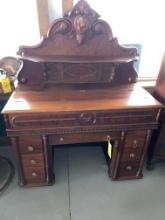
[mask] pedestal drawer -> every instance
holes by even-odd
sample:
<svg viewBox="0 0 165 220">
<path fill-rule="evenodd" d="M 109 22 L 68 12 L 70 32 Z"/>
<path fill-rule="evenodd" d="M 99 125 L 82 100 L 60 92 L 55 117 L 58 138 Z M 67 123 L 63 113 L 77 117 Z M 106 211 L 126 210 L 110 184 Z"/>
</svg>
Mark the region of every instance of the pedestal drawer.
<svg viewBox="0 0 165 220">
<path fill-rule="evenodd" d="M 21 158 L 23 167 L 44 167 L 44 157 L 42 153 L 37 153 L 39 154 L 29 154 L 21 155 Z"/>
<path fill-rule="evenodd" d="M 123 154 L 121 160 L 121 161 L 125 162 L 123 161 L 140 161 L 142 155 L 143 149 L 142 147 L 139 147 L 135 148 L 125 148 L 123 152 Z"/>
<path fill-rule="evenodd" d="M 41 153 L 43 151 L 42 146 L 42 140 L 40 136 L 20 136 L 19 139 L 19 149 L 22 154 L 31 153 Z"/>
<path fill-rule="evenodd" d="M 25 180 L 34 180 L 34 182 L 37 181 L 45 180 L 45 171 L 44 167 L 23 167 L 24 176 Z"/>
<path fill-rule="evenodd" d="M 134 148 L 143 147 L 145 143 L 147 133 L 146 130 L 141 130 L 137 131 L 131 131 L 127 133 L 124 146 L 126 148 Z"/>
<path fill-rule="evenodd" d="M 139 163 L 137 162 L 122 162 L 119 167 L 118 175 L 119 179 L 121 177 L 126 179 L 132 177 L 136 177 L 137 175 L 137 173 L 139 169 Z"/>
</svg>

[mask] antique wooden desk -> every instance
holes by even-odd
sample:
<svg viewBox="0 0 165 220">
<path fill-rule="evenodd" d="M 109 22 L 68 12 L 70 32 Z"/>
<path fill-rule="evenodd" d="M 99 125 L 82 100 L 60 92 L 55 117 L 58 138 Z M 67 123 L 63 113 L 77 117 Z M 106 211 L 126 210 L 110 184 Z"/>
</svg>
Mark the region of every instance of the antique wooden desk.
<svg viewBox="0 0 165 220">
<path fill-rule="evenodd" d="M 148 93 L 136 84 L 137 74 L 133 66 L 134 62 L 137 57 L 137 52 L 136 48 L 126 48 L 119 45 L 116 38 L 113 37 L 111 27 L 104 21 L 99 19 L 99 16 L 86 2 L 81 0 L 76 4 L 74 8 L 65 15 L 64 18 L 56 20 L 51 27 L 47 35 L 38 46 L 30 47 L 20 47 L 19 53 L 23 66 L 18 76 L 18 87 L 10 98 L 3 111 L 6 120 L 7 132 L 12 141 L 19 172 L 19 184 L 24 185 L 35 186 L 48 185 L 54 183 L 53 166 L 52 146 L 71 143 L 96 142 L 105 142 L 110 138 L 113 147 L 111 160 L 108 166 L 109 175 L 113 180 L 141 178 L 144 160 L 151 134 L 153 129 L 157 128 L 160 109 L 162 106 Z"/>
</svg>

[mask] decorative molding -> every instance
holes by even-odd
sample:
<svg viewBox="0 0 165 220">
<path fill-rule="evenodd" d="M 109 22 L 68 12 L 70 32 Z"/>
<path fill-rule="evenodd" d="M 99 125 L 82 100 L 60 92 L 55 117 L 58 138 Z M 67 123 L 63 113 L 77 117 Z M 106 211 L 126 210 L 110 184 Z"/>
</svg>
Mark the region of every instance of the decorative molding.
<svg viewBox="0 0 165 220">
<path fill-rule="evenodd" d="M 100 15 L 90 7 L 88 3 L 84 0 L 80 0 L 70 11 L 66 12 L 63 18 L 58 19 L 54 21 L 47 34 L 38 45 L 34 46 L 21 46 L 19 49 L 18 54 L 22 56 L 28 56 L 37 57 L 45 55 L 54 56 L 66 55 L 71 56 L 98 56 L 113 58 L 135 58 L 137 54 L 137 48 L 129 48 L 123 47 L 119 45 L 117 39 L 113 37 L 111 28 L 108 23 L 100 19 Z M 72 43 L 73 40 L 76 44 Z M 63 47 L 60 46 L 63 45 Z"/>
<path fill-rule="evenodd" d="M 114 132 L 121 132 L 121 128 L 124 131 L 143 129 L 143 130 L 148 128 L 149 129 L 157 129 L 158 125 L 159 124 L 154 122 L 152 123 L 144 123 L 134 124 L 130 124 L 126 126 L 125 124 L 121 125 L 105 126 L 104 127 L 102 126 L 92 127 L 94 126 L 88 127 L 90 126 L 67 128 L 59 128 L 51 129 L 53 128 L 37 129 L 39 128 L 35 129 L 31 128 L 32 129 L 21 129 L 19 130 L 7 129 L 7 134 L 10 136 L 30 135 L 55 134 L 55 135 L 60 134 L 77 134 L 82 133 L 80 134 L 91 133 Z"/>
</svg>

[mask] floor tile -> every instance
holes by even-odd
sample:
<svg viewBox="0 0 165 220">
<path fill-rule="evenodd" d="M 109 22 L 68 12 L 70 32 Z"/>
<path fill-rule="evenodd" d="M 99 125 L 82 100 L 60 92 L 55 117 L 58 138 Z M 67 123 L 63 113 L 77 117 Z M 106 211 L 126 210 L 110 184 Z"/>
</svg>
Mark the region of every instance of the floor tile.
<svg viewBox="0 0 165 220">
<path fill-rule="evenodd" d="M 108 219 L 126 220 L 130 219 L 137 220 L 141 219 L 160 220 L 165 216 L 164 202 L 165 198 L 165 190 L 162 191 L 165 180 L 165 168 L 158 167 L 154 172 L 145 171 L 144 175 L 145 175 L 144 179 L 127 181 L 112 181 L 108 178 L 107 171 L 107 167 L 100 147 L 99 146 L 95 148 L 92 147 L 87 149 L 82 148 L 78 149 L 70 149 L 70 155 L 69 159 L 70 163 L 69 171 L 70 175 L 70 196 L 71 214 L 72 220 L 89 220 L 93 219 L 98 220 L 110 220 Z"/>
</svg>

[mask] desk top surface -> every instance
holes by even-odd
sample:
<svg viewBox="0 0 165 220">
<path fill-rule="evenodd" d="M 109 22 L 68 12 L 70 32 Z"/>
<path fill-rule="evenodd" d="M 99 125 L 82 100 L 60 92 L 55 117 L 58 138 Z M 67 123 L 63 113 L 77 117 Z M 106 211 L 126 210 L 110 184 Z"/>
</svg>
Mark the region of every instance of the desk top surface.
<svg viewBox="0 0 165 220">
<path fill-rule="evenodd" d="M 93 110 L 97 111 L 102 110 L 111 110 L 134 109 L 161 108 L 162 106 L 159 102 L 154 99 L 148 92 L 136 84 L 129 84 L 107 89 L 91 89 L 85 90 L 73 88 L 69 90 L 67 89 L 50 89 L 42 91 L 21 91 L 17 90 L 12 94 L 3 111 L 4 114 L 23 113 L 53 113 L 58 112 L 81 111 L 88 111 Z"/>
</svg>

